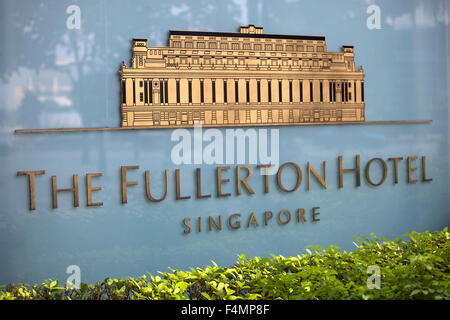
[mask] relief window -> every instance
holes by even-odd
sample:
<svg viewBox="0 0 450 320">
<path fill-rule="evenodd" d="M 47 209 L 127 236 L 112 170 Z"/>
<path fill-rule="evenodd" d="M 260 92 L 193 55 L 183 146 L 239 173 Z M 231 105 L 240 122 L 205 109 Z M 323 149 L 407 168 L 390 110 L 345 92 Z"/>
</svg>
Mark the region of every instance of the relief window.
<svg viewBox="0 0 450 320">
<path fill-rule="evenodd" d="M 293 102 L 293 90 L 292 81 L 289 81 L 289 101 L 292 102 Z"/>
<path fill-rule="evenodd" d="M 122 103 L 125 104 L 126 102 L 126 82 L 124 81 L 122 81 Z"/>
<path fill-rule="evenodd" d="M 279 97 L 279 102 L 282 102 L 283 98 L 282 82 L 282 80 L 280 80 L 278 81 Z"/>
<path fill-rule="evenodd" d="M 168 103 L 168 80 L 165 80 L 164 83 L 164 103 Z"/>
<path fill-rule="evenodd" d="M 148 103 L 148 88 L 147 79 L 144 83 L 144 97 L 145 103 Z"/>
<path fill-rule="evenodd" d="M 228 102 L 227 95 L 227 80 L 224 79 L 223 82 L 223 89 L 224 99 L 224 103 L 227 103 Z"/>
<path fill-rule="evenodd" d="M 246 81 L 246 102 L 249 103 L 250 101 L 250 85 L 249 81 Z"/>
<path fill-rule="evenodd" d="M 271 86 L 271 82 L 269 79 L 268 84 L 268 102 L 272 102 L 272 93 Z"/>
<path fill-rule="evenodd" d="M 364 102 L 364 82 L 361 82 L 361 101 Z"/>
<path fill-rule="evenodd" d="M 259 80 L 257 82 L 257 102 L 261 102 L 261 84 Z"/>
<path fill-rule="evenodd" d="M 192 80 L 189 80 L 188 83 L 188 99 L 189 103 L 192 103 Z"/>
<path fill-rule="evenodd" d="M 332 103 L 333 101 L 333 89 L 332 82 L 329 82 L 329 98 Z"/>
<path fill-rule="evenodd" d="M 323 102 L 323 84 L 324 83 L 320 82 L 320 102 Z"/>
<path fill-rule="evenodd" d="M 300 102 L 303 102 L 303 82 L 301 79 L 299 82 L 300 98 Z"/>
<path fill-rule="evenodd" d="M 204 103 L 204 82 L 202 79 L 200 82 L 200 102 L 203 103 Z"/>
<path fill-rule="evenodd" d="M 178 80 L 176 80 L 176 95 L 177 103 L 180 103 L 180 81 Z"/>
</svg>

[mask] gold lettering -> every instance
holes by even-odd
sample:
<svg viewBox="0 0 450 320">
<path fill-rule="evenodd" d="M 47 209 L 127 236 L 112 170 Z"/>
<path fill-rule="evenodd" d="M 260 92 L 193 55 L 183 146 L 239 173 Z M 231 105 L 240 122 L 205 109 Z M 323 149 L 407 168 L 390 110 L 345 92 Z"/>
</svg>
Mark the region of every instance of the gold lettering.
<svg viewBox="0 0 450 320">
<path fill-rule="evenodd" d="M 219 221 L 218 225 L 212 216 L 209 216 L 209 231 L 212 231 L 212 224 L 213 222 L 217 230 L 222 230 L 222 216 L 219 216 Z"/>
<path fill-rule="evenodd" d="M 147 197 L 150 201 L 155 202 L 159 202 L 165 200 L 168 194 L 169 190 L 169 170 L 166 169 L 165 172 L 165 192 L 162 198 L 158 199 L 152 197 L 150 189 L 150 171 L 148 170 L 145 171 L 146 192 Z"/>
<path fill-rule="evenodd" d="M 416 179 L 413 180 L 412 177 L 412 172 L 418 169 L 415 167 L 411 167 L 412 163 L 412 160 L 414 160 L 418 158 L 417 156 L 413 157 L 409 157 L 407 158 L 408 166 L 408 183 L 415 183 L 419 181 Z"/>
<path fill-rule="evenodd" d="M 127 187 L 131 185 L 138 185 L 138 182 L 136 181 L 127 182 L 127 170 L 130 169 L 139 169 L 139 166 L 137 165 L 133 165 L 135 166 L 122 166 L 121 169 L 122 198 L 122 204 L 127 203 Z"/>
<path fill-rule="evenodd" d="M 37 175 L 41 175 L 45 174 L 45 170 L 40 170 L 38 171 L 22 171 L 17 173 L 17 176 L 21 176 L 26 175 L 28 176 L 29 184 L 29 192 L 30 206 L 30 210 L 35 210 L 36 208 L 35 195 L 35 176 Z"/>
<path fill-rule="evenodd" d="M 269 193 L 269 179 L 268 168 L 275 165 L 271 164 L 265 164 L 263 165 L 257 165 L 257 168 L 265 168 L 264 174 L 263 175 L 265 179 L 264 178 L 265 184 L 265 193 Z"/>
<path fill-rule="evenodd" d="M 272 211 L 265 211 L 265 215 L 264 213 L 265 219 L 265 224 L 267 227 L 268 223 L 268 222 L 271 218 L 272 220 L 273 215 Z"/>
<path fill-rule="evenodd" d="M 221 176 L 222 170 L 229 170 L 230 168 L 229 166 L 226 166 L 222 167 L 217 167 L 217 196 L 220 197 L 226 197 L 231 196 L 231 193 L 222 194 L 222 184 L 225 183 L 227 183 L 231 180 L 229 179 L 222 179 Z"/>
<path fill-rule="evenodd" d="M 370 184 L 374 186 L 380 186 L 385 180 L 387 176 L 387 166 L 384 160 L 380 158 L 372 158 L 367 164 L 365 170 L 365 174 L 366 178 L 369 183 Z M 374 161 L 380 161 L 383 167 L 383 176 L 379 183 L 373 183 L 373 182 L 370 177 L 370 169 L 371 163 Z"/>
<path fill-rule="evenodd" d="M 254 213 L 252 212 L 250 217 L 249 220 L 247 227 L 248 228 L 253 224 L 257 225 L 255 226 L 259 226 L 259 225 Z"/>
<path fill-rule="evenodd" d="M 356 186 L 359 187 L 360 185 L 360 155 L 356 155 L 356 167 L 351 169 L 343 169 L 343 157 L 341 156 L 338 157 L 339 163 L 339 188 L 343 188 L 343 173 L 355 171 L 356 173 Z"/>
<path fill-rule="evenodd" d="M 299 208 L 297 211 L 298 221 L 299 223 L 302 222 L 302 218 L 304 222 L 307 222 L 307 220 L 305 216 L 305 209 L 303 208 Z"/>
<path fill-rule="evenodd" d="M 393 161 L 394 165 L 394 184 L 397 184 L 398 182 L 398 161 L 400 161 L 404 159 L 401 157 L 397 157 L 399 158 L 390 158 L 387 160 L 392 161 Z"/>
<path fill-rule="evenodd" d="M 302 178 L 302 172 L 299 166 L 296 164 L 292 162 L 287 162 L 280 166 L 280 167 L 277 173 L 277 182 L 280 189 L 285 192 L 292 192 L 298 189 L 301 184 Z M 293 188 L 289 190 L 283 187 L 281 180 L 281 175 L 282 171 L 287 165 L 291 165 L 292 166 L 296 169 L 297 173 L 297 180 L 296 184 Z"/>
<path fill-rule="evenodd" d="M 317 210 L 321 208 L 319 207 L 313 207 L 312 212 L 313 210 L 312 214 L 314 223 L 315 222 L 318 221 L 320 221 L 320 219 L 316 219 L 316 216 L 320 214 L 321 213 Z"/>
<path fill-rule="evenodd" d="M 211 196 L 210 194 L 202 195 L 201 186 L 201 168 L 197 168 L 196 170 L 197 182 L 197 198 L 210 198 Z"/>
<path fill-rule="evenodd" d="M 285 209 L 281 211 L 280 212 L 278 216 L 279 221 L 281 224 L 285 224 L 289 223 L 292 217 L 291 212 L 289 210 Z M 284 213 L 287 213 L 288 215 L 288 219 L 287 221 L 283 221 L 282 217 Z"/>
<path fill-rule="evenodd" d="M 184 230 L 185 235 L 186 234 L 189 234 L 192 230 L 192 229 L 189 223 L 188 222 L 192 219 L 188 218 L 185 218 L 183 222 L 184 222 L 184 224 L 187 229 Z"/>
<path fill-rule="evenodd" d="M 428 182 L 432 181 L 432 178 L 427 179 L 426 176 L 426 157 L 424 156 L 422 156 L 422 182 Z"/>
<path fill-rule="evenodd" d="M 53 208 L 57 208 L 57 194 L 58 192 L 62 192 L 69 191 L 74 193 L 74 207 L 78 207 L 79 205 L 78 181 L 78 175 L 74 173 L 73 178 L 73 188 L 61 189 L 57 189 L 57 178 L 58 177 L 54 176 L 51 177 L 52 181 L 52 192 L 53 204 Z"/>
<path fill-rule="evenodd" d="M 312 172 L 314 176 L 315 176 L 317 180 L 325 189 L 327 188 L 326 177 L 326 161 L 324 161 L 323 164 L 323 173 L 324 177 L 322 178 L 315 170 L 310 164 L 309 161 L 307 164 L 308 176 L 308 185 L 307 190 L 309 190 L 311 189 L 310 180 L 310 173 Z"/>
<path fill-rule="evenodd" d="M 237 194 L 240 195 L 241 193 L 241 183 L 243 183 L 247 190 L 250 194 L 254 194 L 254 192 L 250 186 L 249 185 L 247 181 L 252 175 L 252 171 L 251 167 L 247 166 L 243 165 L 245 166 L 237 166 L 236 170 L 237 178 Z M 240 174 L 241 170 L 241 168 L 246 168 L 248 172 L 248 174 L 246 178 L 242 179 Z"/>
<path fill-rule="evenodd" d="M 180 188 L 181 190 L 180 183 L 180 169 L 176 169 L 175 171 L 176 177 L 176 200 L 184 200 L 192 198 L 189 196 L 181 196 L 180 193 L 181 193 Z"/>
<path fill-rule="evenodd" d="M 239 221 L 234 225 L 233 225 L 232 221 L 234 217 L 240 217 L 240 214 L 236 214 L 238 213 L 231 215 L 228 220 L 229 224 L 229 226 L 233 229 L 239 229 L 241 226 L 241 222 Z"/>
<path fill-rule="evenodd" d="M 102 187 L 92 187 L 92 177 L 101 177 L 102 175 L 102 173 L 95 173 L 91 174 L 87 174 L 86 176 L 87 190 L 87 206 L 102 206 L 103 204 L 103 202 L 99 202 L 93 203 L 92 200 L 92 191 L 98 191 L 102 190 Z"/>
</svg>

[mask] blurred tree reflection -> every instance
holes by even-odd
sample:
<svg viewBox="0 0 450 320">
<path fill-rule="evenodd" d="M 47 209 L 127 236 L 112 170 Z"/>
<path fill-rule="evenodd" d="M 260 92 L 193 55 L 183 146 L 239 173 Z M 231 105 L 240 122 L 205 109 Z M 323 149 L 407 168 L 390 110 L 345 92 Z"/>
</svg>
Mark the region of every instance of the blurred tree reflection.
<svg viewBox="0 0 450 320">
<path fill-rule="evenodd" d="M 116 126 L 120 120 L 118 72 L 122 59 L 129 65 L 131 38 L 139 36 L 150 37 L 150 45 L 167 45 L 168 29 L 178 29 L 235 31 L 239 24 L 248 23 L 249 12 L 258 12 L 256 6 L 265 1 L 210 1 L 206 0 L 185 2 L 177 0 L 161 1 L 134 1 L 132 5 L 123 1 L 64 1 L 54 0 L 40 1 L 18 0 L 4 0 L 0 5 L 2 37 L 5 44 L 1 49 L 3 63 L 0 64 L 0 78 L 5 82 L 22 67 L 40 73 L 51 71 L 57 73 L 58 82 L 64 77 L 70 78 L 71 90 L 67 94 L 71 102 L 71 110 L 79 113 L 82 119 L 82 126 Z M 23 99 L 20 107 L 24 109 L 20 112 L 30 118 L 16 119 L 22 127 L 39 127 L 38 116 L 43 110 L 37 99 L 33 100 L 28 92 L 27 99 Z M 70 14 L 66 13 L 67 7 L 74 4 L 81 8 L 81 29 L 67 29 L 66 21 Z M 24 105 L 33 102 L 35 107 Z M 36 118 L 28 114 L 31 110 Z"/>
</svg>

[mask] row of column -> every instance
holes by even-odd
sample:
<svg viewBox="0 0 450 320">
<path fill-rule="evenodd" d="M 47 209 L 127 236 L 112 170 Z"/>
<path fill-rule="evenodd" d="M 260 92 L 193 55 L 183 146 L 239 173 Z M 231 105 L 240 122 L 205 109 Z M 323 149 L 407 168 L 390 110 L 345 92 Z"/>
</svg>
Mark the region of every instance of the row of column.
<svg viewBox="0 0 450 320">
<path fill-rule="evenodd" d="M 364 82 L 360 80 L 321 80 L 255 79 L 150 79 L 128 78 L 122 81 L 122 104 L 129 106 L 141 106 L 153 104 L 186 104 L 237 103 L 241 104 L 255 103 L 324 102 L 335 102 L 358 103 L 364 102 Z"/>
</svg>

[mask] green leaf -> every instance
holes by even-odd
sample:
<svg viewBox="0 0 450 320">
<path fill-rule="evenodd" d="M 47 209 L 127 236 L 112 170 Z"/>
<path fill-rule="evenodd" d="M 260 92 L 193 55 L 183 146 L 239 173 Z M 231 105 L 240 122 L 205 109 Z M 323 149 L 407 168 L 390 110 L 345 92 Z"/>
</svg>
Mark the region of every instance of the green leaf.
<svg viewBox="0 0 450 320">
<path fill-rule="evenodd" d="M 58 281 L 57 280 L 53 280 L 50 284 L 49 287 L 52 289 L 57 285 Z"/>
<path fill-rule="evenodd" d="M 216 290 L 220 292 L 222 291 L 225 286 L 225 284 L 221 282 L 217 285 L 217 286 Z"/>
<path fill-rule="evenodd" d="M 183 292 L 187 289 L 187 287 L 190 285 L 186 282 L 181 281 L 177 283 L 175 287 L 179 289 L 182 293 Z"/>
<path fill-rule="evenodd" d="M 225 287 L 226 293 L 227 295 L 231 295 L 236 292 L 234 291 L 236 290 L 233 290 L 227 287 Z"/>
<path fill-rule="evenodd" d="M 207 293 L 203 292 L 201 292 L 201 295 L 207 299 L 208 300 L 212 300 L 211 296 Z"/>
</svg>

